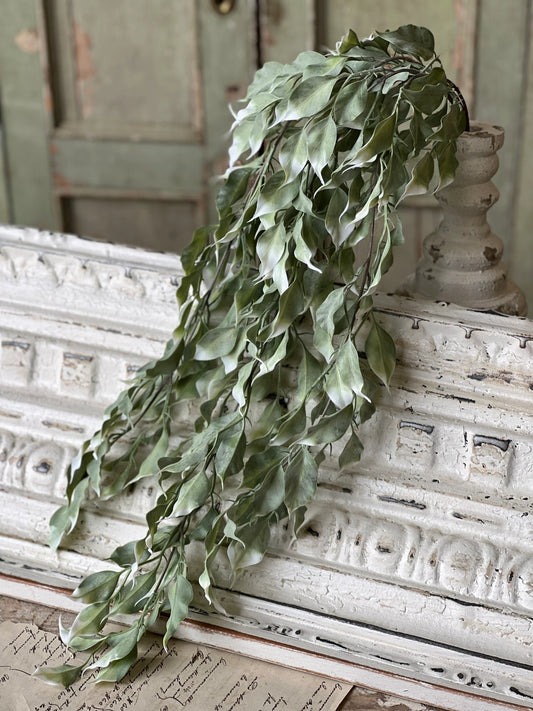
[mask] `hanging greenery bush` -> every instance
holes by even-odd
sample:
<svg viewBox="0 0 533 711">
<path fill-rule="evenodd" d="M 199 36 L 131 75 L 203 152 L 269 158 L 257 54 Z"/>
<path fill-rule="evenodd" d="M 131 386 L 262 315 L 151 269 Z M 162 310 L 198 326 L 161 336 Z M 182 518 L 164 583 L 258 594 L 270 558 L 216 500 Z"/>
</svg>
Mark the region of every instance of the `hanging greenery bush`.
<svg viewBox="0 0 533 711">
<path fill-rule="evenodd" d="M 395 344 L 372 313 L 372 293 L 391 264 L 393 247 L 404 242 L 396 208 L 409 195 L 434 191 L 452 180 L 456 164 L 454 143 L 469 121 L 461 94 L 445 75 L 428 29 L 408 25 L 360 41 L 353 30 L 327 55 L 305 51 L 287 66 L 270 61 L 258 71 L 235 117 L 229 167 L 217 198 L 219 224 L 198 229 L 181 258 L 185 274 L 178 289 L 179 322 L 161 358 L 144 366 L 105 414 L 101 428 L 82 447 L 68 473 L 67 503 L 51 519 L 53 549 L 75 528 L 82 503 L 90 496 L 106 501 L 145 477 L 158 476 L 160 491 L 155 507 L 146 513 L 146 536 L 116 549 L 110 557 L 116 568 L 88 576 L 73 594 L 87 604 L 69 630 L 61 629 L 61 638 L 71 649 L 89 654 L 79 665 L 40 670 L 43 677 L 68 685 L 85 669 L 99 669 L 97 681 L 119 681 L 136 660 L 138 641 L 163 611 L 167 613 L 165 645 L 187 614 L 195 582 L 210 603 L 216 604 L 212 570 L 216 555 L 224 555 L 235 574 L 261 560 L 269 544 L 271 527 L 284 521 L 296 536 L 316 490 L 319 467 L 335 441 L 342 440 L 339 468 L 357 463 L 362 450 L 358 426 L 373 414 L 372 392 L 389 383 L 395 364 Z M 193 433 L 175 431 L 176 414 L 185 402 L 197 407 Z M 198 579 L 190 580 L 187 549 L 192 542 L 203 547 L 203 569 Z M 106 633 L 102 630 L 111 614 L 134 613 L 134 622 L 125 631 Z"/>
</svg>

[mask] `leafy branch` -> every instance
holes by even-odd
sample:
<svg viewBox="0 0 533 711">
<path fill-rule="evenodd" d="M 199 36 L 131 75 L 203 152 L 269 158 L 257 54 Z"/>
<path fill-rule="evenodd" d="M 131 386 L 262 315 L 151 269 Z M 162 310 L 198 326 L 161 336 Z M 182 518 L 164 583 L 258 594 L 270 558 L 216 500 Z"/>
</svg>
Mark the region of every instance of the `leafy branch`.
<svg viewBox="0 0 533 711">
<path fill-rule="evenodd" d="M 97 681 L 120 680 L 136 660 L 138 640 L 161 613 L 168 613 L 164 645 L 187 614 L 195 586 L 211 604 L 217 605 L 213 575 L 216 559 L 222 559 L 235 573 L 262 560 L 269 544 L 271 527 L 285 520 L 296 536 L 316 491 L 319 467 L 334 442 L 342 441 L 339 467 L 352 467 L 362 455 L 358 427 L 373 414 L 372 392 L 389 384 L 395 364 L 394 342 L 372 313 L 372 293 L 391 264 L 393 247 L 404 242 L 396 208 L 406 196 L 435 190 L 452 180 L 456 166 L 455 140 L 468 124 L 461 93 L 445 76 L 428 29 L 408 25 L 361 41 L 351 30 L 332 53 L 302 52 L 292 64 L 268 63 L 258 71 L 235 117 L 229 167 L 217 198 L 219 224 L 198 229 L 181 257 L 185 274 L 177 292 L 180 318 L 162 357 L 145 365 L 106 412 L 100 429 L 85 443 L 68 471 L 67 502 L 51 519 L 51 543 L 54 548 L 74 529 L 87 496 L 110 499 L 144 477 L 158 476 L 160 495 L 146 517 L 146 536 L 116 549 L 110 558 L 117 568 L 88 576 L 73 593 L 87 604 L 69 630 L 60 630 L 63 641 L 73 650 L 89 654 L 79 665 L 40 670 L 47 679 L 69 685 L 84 669 L 99 669 Z M 136 614 L 134 623 L 125 632 L 104 633 L 109 616 L 120 613 Z M 185 435 L 175 424 L 184 406 L 195 412 L 194 430 Z M 191 544 L 203 550 L 200 576 L 189 575 Z"/>
</svg>

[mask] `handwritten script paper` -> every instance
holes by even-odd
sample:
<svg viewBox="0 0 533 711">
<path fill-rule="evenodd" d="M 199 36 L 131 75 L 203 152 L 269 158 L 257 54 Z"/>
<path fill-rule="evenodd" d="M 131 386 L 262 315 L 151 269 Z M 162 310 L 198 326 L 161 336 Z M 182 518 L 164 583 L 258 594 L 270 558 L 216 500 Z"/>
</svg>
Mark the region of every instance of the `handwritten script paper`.
<svg viewBox="0 0 533 711">
<path fill-rule="evenodd" d="M 36 626 L 4 622 L 0 626 L 0 709 L 12 711 L 125 711 L 132 709 L 139 711 L 177 711 L 185 708 L 191 711 L 335 711 L 351 686 L 315 676 L 183 641 L 175 640 L 165 652 L 157 636 L 149 636 L 141 649 L 138 661 L 122 681 L 116 684 L 107 683 L 93 684 L 95 673 L 91 671 L 67 689 L 49 685 L 31 675 L 37 666 L 70 663 L 72 656 L 56 635 L 39 630 Z"/>
</svg>

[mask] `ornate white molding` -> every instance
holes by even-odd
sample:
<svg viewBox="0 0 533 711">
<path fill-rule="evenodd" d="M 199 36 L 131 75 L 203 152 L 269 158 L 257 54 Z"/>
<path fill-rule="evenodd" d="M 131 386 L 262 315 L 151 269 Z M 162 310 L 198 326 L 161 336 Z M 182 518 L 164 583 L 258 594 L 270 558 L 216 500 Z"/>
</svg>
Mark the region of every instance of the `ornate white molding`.
<svg viewBox="0 0 533 711">
<path fill-rule="evenodd" d="M 396 339 L 399 362 L 390 394 L 382 392 L 377 415 L 362 432 L 366 452 L 357 470 L 339 475 L 332 461 L 323 468 L 318 496 L 310 511 L 305 534 L 293 544 L 279 531 L 266 561 L 243 574 L 230 593 L 225 566 L 221 560 L 218 581 L 230 617 L 210 614 L 209 621 L 398 673 L 476 691 L 530 707 L 533 699 L 533 541 L 531 534 L 533 519 L 533 323 L 523 319 L 474 312 L 443 304 L 384 296 L 379 298 L 380 317 Z M 181 271 L 177 257 L 14 228 L 0 229 L 0 510 L 0 571 L 72 588 L 79 576 L 100 566 L 113 547 L 140 534 L 144 509 L 157 493 L 148 481 L 119 501 L 87 506 L 80 531 L 55 555 L 46 546 L 47 522 L 64 491 L 66 465 L 78 445 L 96 427 L 104 408 L 122 386 L 120 382 L 140 364 L 159 354 L 176 318 L 175 285 Z"/>
</svg>

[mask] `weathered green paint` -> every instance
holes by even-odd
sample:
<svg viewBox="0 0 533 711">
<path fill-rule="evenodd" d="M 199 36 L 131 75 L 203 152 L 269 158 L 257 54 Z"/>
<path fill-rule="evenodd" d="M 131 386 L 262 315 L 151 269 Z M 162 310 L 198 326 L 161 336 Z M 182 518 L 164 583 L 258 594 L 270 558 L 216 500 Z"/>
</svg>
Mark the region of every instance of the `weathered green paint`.
<svg viewBox="0 0 533 711">
<path fill-rule="evenodd" d="M 459 65 L 464 65 L 465 58 L 461 47 L 465 31 L 471 26 L 470 17 L 475 12 L 476 4 L 473 0 L 439 0 L 439 2 L 429 2 L 425 0 L 410 0 L 406 3 L 393 0 L 320 0 L 322 25 L 319 29 L 319 40 L 327 46 L 334 46 L 335 42 L 352 26 L 361 36 L 367 36 L 377 29 L 394 29 L 399 26 L 410 23 L 428 26 L 435 35 L 437 48 L 447 72 L 452 78 L 457 76 Z"/>
<path fill-rule="evenodd" d="M 47 137 L 50 126 L 50 113 L 46 107 L 46 89 L 42 64 L 43 29 L 39 12 L 39 3 L 34 0 L 10 0 L 2 6 L 0 28 L 1 105 L 4 136 L 6 171 L 9 181 L 10 208 L 9 216 L 15 222 L 54 230 L 59 227 L 57 205 L 53 197 Z"/>
<path fill-rule="evenodd" d="M 133 199 L 121 199 L 117 196 L 103 193 L 102 197 L 93 196 L 72 196 L 62 200 L 62 206 L 65 219 L 65 229 L 69 232 L 98 239 L 128 242 L 142 247 L 159 251 L 179 252 L 187 245 L 200 217 L 200 205 L 192 200 L 174 200 L 148 199 L 137 196 Z M 175 228 L 179 223 L 180 229 Z"/>
<path fill-rule="evenodd" d="M 254 17 L 250 2 L 236 2 L 234 9 L 228 15 L 222 15 L 216 12 L 211 2 L 202 2 L 197 4 L 198 22 L 201 29 L 200 40 L 200 53 L 202 72 L 201 92 L 204 109 L 203 123 L 205 172 L 206 176 L 216 176 L 222 174 L 227 167 L 228 132 L 233 120 L 228 105 L 244 96 L 255 69 L 255 54 Z M 209 184 L 208 199 L 208 218 L 211 223 L 216 218 L 214 204 L 215 185 L 211 179 Z"/>
<path fill-rule="evenodd" d="M 204 190 L 203 151 L 201 145 L 136 142 L 109 140 L 105 141 L 77 139 L 65 139 L 57 136 L 52 145 L 54 172 L 57 190 L 62 194 L 68 194 L 81 187 L 106 190 L 139 191 L 151 192 L 155 199 L 159 193 L 189 196 L 201 194 Z"/>
<path fill-rule="evenodd" d="M 292 61 L 297 53 L 306 50 L 315 49 L 316 39 L 316 16 L 314 0 L 261 0 L 260 4 L 261 58 L 263 62 L 269 61 L 288 62 Z"/>
<path fill-rule="evenodd" d="M 52 229 L 68 228 L 113 238 L 112 229 L 117 229 L 116 239 L 146 244 L 140 231 L 142 225 L 150 235 L 149 243 L 161 231 L 160 248 L 187 243 L 195 226 L 206 221 L 206 192 L 213 189 L 210 176 L 224 172 L 231 115 L 226 104 L 244 95 L 255 67 L 253 11 L 247 2 L 238 2 L 234 11 L 225 17 L 216 12 L 211 3 L 198 3 L 193 0 L 155 0 L 148 5 L 144 0 L 90 0 L 8 0 L 0 28 L 0 57 L 2 61 L 2 108 L 5 121 L 9 184 L 14 197 L 10 220 Z M 44 83 L 42 66 L 49 62 L 50 94 Z M 46 28 L 38 27 L 39 7 L 45 10 Z"/>
<path fill-rule="evenodd" d="M 128 137 L 135 133 L 143 139 L 157 137 L 158 131 L 162 138 L 197 141 L 201 132 L 201 110 L 197 88 L 200 72 L 198 61 L 198 34 L 194 31 L 196 20 L 193 0 L 183 0 L 179 3 L 162 0 L 153 0 L 148 13 L 144 0 L 93 0 L 89 3 L 78 0 L 60 0 L 51 8 L 49 24 L 55 39 L 50 51 L 54 61 L 59 124 L 82 134 L 91 133 L 105 137 L 109 135 Z"/>
<path fill-rule="evenodd" d="M 519 109 L 527 96 L 523 93 L 524 65 L 528 45 L 527 0 L 516 0 L 511 3 L 503 3 L 498 0 L 484 0 L 480 7 L 478 38 L 478 57 L 476 65 L 475 97 L 475 118 L 484 122 L 500 125 L 505 129 L 505 144 L 498 154 L 500 165 L 494 181 L 500 192 L 500 200 L 490 211 L 488 218 L 494 232 L 504 241 L 505 249 L 504 261 L 508 262 L 512 259 L 518 170 L 523 149 L 521 131 L 522 114 Z"/>
</svg>

